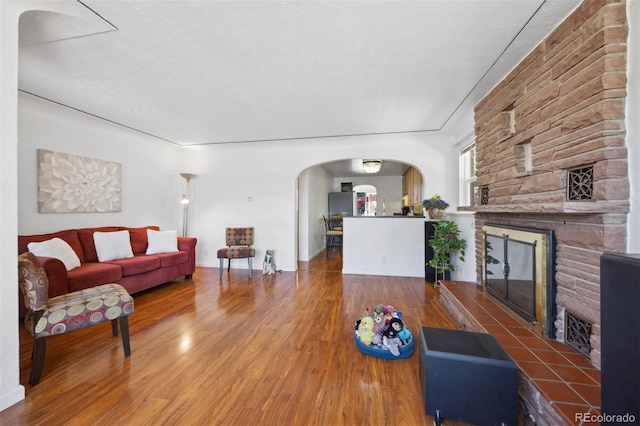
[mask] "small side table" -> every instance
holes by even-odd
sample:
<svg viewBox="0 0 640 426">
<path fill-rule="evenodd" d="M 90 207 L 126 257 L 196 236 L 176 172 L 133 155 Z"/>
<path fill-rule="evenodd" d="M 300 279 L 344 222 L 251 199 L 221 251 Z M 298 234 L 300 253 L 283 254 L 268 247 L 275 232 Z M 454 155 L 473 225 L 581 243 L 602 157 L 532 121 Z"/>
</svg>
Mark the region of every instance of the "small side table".
<svg viewBox="0 0 640 426">
<path fill-rule="evenodd" d="M 438 426 L 443 418 L 482 425 L 518 425 L 518 389 L 519 371 L 517 366 L 492 335 L 487 334 L 456 330 L 421 327 L 420 334 L 420 354 L 419 362 L 420 380 L 426 413 L 435 417 Z"/>
</svg>

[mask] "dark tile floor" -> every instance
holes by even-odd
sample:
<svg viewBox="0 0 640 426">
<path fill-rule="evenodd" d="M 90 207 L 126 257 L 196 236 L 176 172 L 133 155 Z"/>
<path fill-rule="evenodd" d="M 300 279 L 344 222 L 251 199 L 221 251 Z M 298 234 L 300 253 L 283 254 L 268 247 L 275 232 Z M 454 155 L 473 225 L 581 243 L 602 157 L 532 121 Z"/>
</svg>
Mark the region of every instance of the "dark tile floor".
<svg viewBox="0 0 640 426">
<path fill-rule="evenodd" d="M 598 416 L 600 405 L 600 385 L 601 381 L 600 370 L 593 366 L 587 357 L 570 346 L 537 334 L 534 328 L 516 314 L 487 294 L 479 287 L 472 283 L 464 283 L 448 281 L 444 284 L 447 289 L 486 331 L 495 337 L 518 365 L 521 371 L 536 387 L 569 424 L 580 424 L 576 417 L 576 413 L 590 413 Z"/>
</svg>

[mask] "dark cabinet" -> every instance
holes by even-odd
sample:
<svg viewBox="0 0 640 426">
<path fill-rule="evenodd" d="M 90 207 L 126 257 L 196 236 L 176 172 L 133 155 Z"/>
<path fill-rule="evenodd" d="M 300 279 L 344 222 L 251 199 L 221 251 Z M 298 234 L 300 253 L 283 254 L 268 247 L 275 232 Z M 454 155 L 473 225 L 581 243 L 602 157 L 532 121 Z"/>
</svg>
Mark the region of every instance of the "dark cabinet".
<svg viewBox="0 0 640 426">
<path fill-rule="evenodd" d="M 603 253 L 600 260 L 601 292 L 601 412 L 610 415 L 634 415 L 632 422 L 640 420 L 640 258 L 639 254 L 630 255 L 611 253 Z M 602 424 L 617 424 L 604 420 Z"/>
<path fill-rule="evenodd" d="M 426 221 L 425 224 L 425 280 L 432 283 L 436 283 L 436 270 L 428 265 L 428 262 L 432 259 L 434 254 L 433 249 L 429 244 L 429 240 L 433 237 L 434 233 L 434 222 Z M 450 280 L 450 272 L 445 270 L 445 280 Z"/>
</svg>

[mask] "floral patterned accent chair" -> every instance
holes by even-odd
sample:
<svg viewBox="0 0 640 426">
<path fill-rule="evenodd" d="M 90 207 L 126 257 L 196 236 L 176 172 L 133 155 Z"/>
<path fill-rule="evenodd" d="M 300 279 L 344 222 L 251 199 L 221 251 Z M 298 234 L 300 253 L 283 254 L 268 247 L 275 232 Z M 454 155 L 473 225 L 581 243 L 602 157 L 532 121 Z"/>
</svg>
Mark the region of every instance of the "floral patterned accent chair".
<svg viewBox="0 0 640 426">
<path fill-rule="evenodd" d="M 112 324 L 112 333 L 114 337 L 118 335 L 118 318 L 120 323 L 125 358 L 131 355 L 129 338 L 128 317 L 134 310 L 133 299 L 123 287 L 117 284 L 107 284 L 51 298 L 48 295 L 49 282 L 46 273 L 35 255 L 29 251 L 18 256 L 19 285 L 23 294 L 28 311 L 25 317 L 25 327 L 34 337 L 32 357 L 32 365 L 29 383 L 34 386 L 39 382 L 43 369 L 47 337 L 64 333 L 98 324 L 109 320 Z"/>
<path fill-rule="evenodd" d="M 246 258 L 248 259 L 248 264 L 249 278 L 252 278 L 252 258 L 255 257 L 255 249 L 251 247 L 254 242 L 254 227 L 244 227 L 242 228 L 226 228 L 225 233 L 225 239 L 227 247 L 218 250 L 217 256 L 220 260 L 220 271 L 219 276 L 222 280 L 224 265 L 224 259 L 228 259 L 228 274 L 230 270 L 231 259 Z"/>
</svg>

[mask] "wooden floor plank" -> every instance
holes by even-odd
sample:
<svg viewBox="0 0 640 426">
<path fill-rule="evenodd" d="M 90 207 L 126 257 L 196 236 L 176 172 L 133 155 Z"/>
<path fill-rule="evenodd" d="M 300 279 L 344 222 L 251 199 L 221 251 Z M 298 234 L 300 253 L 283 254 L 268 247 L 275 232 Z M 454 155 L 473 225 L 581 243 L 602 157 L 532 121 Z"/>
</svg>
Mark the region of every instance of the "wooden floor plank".
<svg viewBox="0 0 640 426">
<path fill-rule="evenodd" d="M 246 425 L 431 425 L 434 419 L 424 414 L 419 382 L 417 349 L 412 357 L 402 360 L 382 360 L 361 354 L 355 347 L 352 336 L 355 320 L 379 303 L 391 304 L 403 313 L 403 319 L 415 335 L 421 325 L 450 328 L 455 326 L 437 302 L 437 290 L 420 278 L 341 275 L 341 257 L 338 252 L 319 256 L 310 262 L 301 262 L 299 271 L 262 276 L 257 271 L 250 280 L 245 270 L 233 269 L 219 281 L 217 268 L 198 268 L 191 281 L 178 280 L 134 296 L 135 312 L 130 318 L 132 356 L 124 359 L 120 338 L 112 338 L 109 325 L 99 326 L 49 338 L 42 380 L 36 387 L 28 386 L 32 340 L 21 325 L 20 336 L 21 381 L 26 386 L 26 399 L 0 413 L 0 425 L 65 424 L 118 425 L 201 425 L 205 424 Z"/>
</svg>

